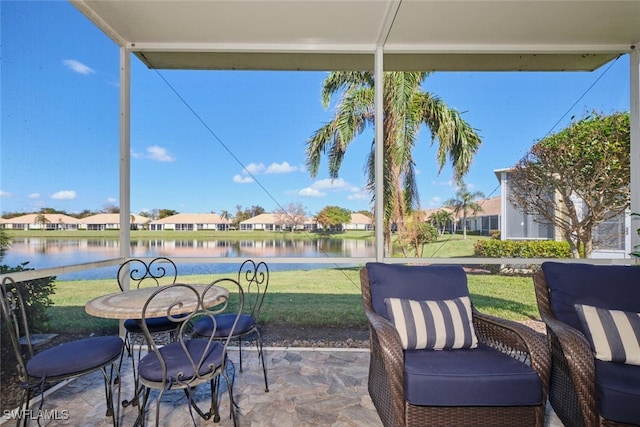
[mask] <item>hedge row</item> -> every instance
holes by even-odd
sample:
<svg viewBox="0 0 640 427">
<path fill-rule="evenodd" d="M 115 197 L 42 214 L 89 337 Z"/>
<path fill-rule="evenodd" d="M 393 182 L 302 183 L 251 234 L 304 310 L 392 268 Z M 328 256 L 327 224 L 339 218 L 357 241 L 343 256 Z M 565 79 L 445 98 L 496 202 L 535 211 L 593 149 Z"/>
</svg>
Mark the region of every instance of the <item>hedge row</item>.
<svg viewBox="0 0 640 427">
<path fill-rule="evenodd" d="M 572 258 L 570 248 L 568 242 L 560 242 L 548 240 L 523 241 L 507 240 L 478 240 L 475 245 L 474 254 L 477 257 L 490 258 Z"/>
</svg>

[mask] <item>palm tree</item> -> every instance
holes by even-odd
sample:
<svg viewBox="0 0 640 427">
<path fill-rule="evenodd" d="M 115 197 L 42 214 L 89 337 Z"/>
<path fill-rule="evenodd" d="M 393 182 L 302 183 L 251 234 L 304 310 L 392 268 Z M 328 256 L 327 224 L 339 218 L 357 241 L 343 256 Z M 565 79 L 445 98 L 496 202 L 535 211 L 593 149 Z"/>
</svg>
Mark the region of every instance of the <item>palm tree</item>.
<svg viewBox="0 0 640 427">
<path fill-rule="evenodd" d="M 449 159 L 454 171 L 455 179 L 459 181 L 467 171 L 481 141 L 474 129 L 462 119 L 457 111 L 449 108 L 440 98 L 422 90 L 421 85 L 429 74 L 425 72 L 386 72 L 384 76 L 383 110 L 384 146 L 384 174 L 381 178 L 383 185 L 384 240 L 389 250 L 391 242 L 391 225 L 395 223 L 401 232 L 404 227 L 404 219 L 410 212 L 420 207 L 412 151 L 416 143 L 419 130 L 424 123 L 431 131 L 432 143 L 438 142 L 437 161 L 440 172 Z M 317 130 L 307 142 L 306 163 L 312 177 L 317 176 L 322 155 L 327 153 L 330 178 L 337 178 L 348 144 L 369 125 L 374 126 L 374 80 L 372 72 L 333 72 L 324 80 L 322 91 L 322 103 L 326 109 L 333 95 L 343 93 L 332 120 Z M 374 140 L 365 168 L 367 176 L 367 187 L 374 201 L 374 144 Z"/>
<path fill-rule="evenodd" d="M 442 209 L 434 213 L 429 216 L 428 220 L 432 225 L 438 229 L 440 235 L 444 235 L 448 223 L 454 223 L 455 219 L 452 212 L 447 211 Z"/>
<path fill-rule="evenodd" d="M 477 212 L 482 211 L 481 205 L 474 200 L 485 197 L 483 193 L 479 191 L 471 193 L 462 181 L 456 192 L 455 197 L 446 201 L 445 204 L 453 207 L 456 216 L 462 212 L 463 239 L 466 239 L 466 220 L 469 215 L 475 215 Z"/>
</svg>

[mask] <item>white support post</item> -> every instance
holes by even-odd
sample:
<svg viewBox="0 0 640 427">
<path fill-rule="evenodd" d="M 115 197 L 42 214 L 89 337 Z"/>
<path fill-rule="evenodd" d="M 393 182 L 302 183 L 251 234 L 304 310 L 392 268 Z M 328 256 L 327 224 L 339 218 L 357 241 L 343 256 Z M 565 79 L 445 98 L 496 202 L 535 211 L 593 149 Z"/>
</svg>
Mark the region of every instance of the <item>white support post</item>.
<svg viewBox="0 0 640 427">
<path fill-rule="evenodd" d="M 509 202 L 508 200 L 507 187 L 508 183 L 507 178 L 507 171 L 502 170 L 504 171 L 500 171 L 501 198 L 500 231 L 500 240 L 508 240 L 507 235 L 507 206 Z"/>
<path fill-rule="evenodd" d="M 130 203 L 130 55 L 130 48 L 122 46 L 120 48 L 120 170 L 119 198 L 120 218 L 120 256 L 127 259 L 130 255 L 130 229 L 129 225 L 131 208 Z M 128 290 L 128 282 L 124 285 Z"/>
<path fill-rule="evenodd" d="M 375 144 L 375 150 L 374 154 L 375 158 L 375 204 L 374 208 L 375 226 L 375 254 L 377 262 L 382 262 L 385 255 L 384 234 L 384 202 L 383 198 L 384 192 L 383 172 L 384 140 L 384 133 L 383 124 L 384 116 L 383 99 L 384 87 L 383 50 L 382 46 L 377 46 L 375 54 L 374 78 L 375 86 L 374 90 L 375 102 L 374 110 Z"/>
<path fill-rule="evenodd" d="M 630 137 L 631 141 L 630 156 L 630 194 L 631 198 L 630 203 L 631 212 L 636 213 L 640 213 L 640 46 L 634 45 L 630 53 Z M 640 227 L 640 217 L 632 217 L 630 222 L 631 226 L 631 249 L 640 244 L 640 237 L 637 232 Z M 640 260 L 636 258 L 637 264 Z"/>
</svg>

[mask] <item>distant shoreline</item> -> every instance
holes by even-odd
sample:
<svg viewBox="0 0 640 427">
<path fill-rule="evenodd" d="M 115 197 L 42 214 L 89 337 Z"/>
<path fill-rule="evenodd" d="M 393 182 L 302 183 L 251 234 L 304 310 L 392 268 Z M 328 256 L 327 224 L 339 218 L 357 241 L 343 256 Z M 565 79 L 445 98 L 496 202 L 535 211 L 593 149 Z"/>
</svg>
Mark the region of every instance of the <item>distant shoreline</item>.
<svg viewBox="0 0 640 427">
<path fill-rule="evenodd" d="M 161 231 L 141 230 L 130 230 L 130 239 L 224 239 L 233 240 L 256 239 L 278 239 L 282 238 L 291 239 L 310 239 L 321 238 L 374 240 L 374 233 L 370 231 L 350 230 L 338 233 L 323 233 L 302 231 L 290 232 L 254 231 L 218 231 L 212 230 L 190 231 L 181 231 L 165 230 Z M 12 238 L 95 238 L 120 239 L 120 230 L 93 231 L 85 230 L 17 230 L 5 229 L 7 236 Z"/>
</svg>

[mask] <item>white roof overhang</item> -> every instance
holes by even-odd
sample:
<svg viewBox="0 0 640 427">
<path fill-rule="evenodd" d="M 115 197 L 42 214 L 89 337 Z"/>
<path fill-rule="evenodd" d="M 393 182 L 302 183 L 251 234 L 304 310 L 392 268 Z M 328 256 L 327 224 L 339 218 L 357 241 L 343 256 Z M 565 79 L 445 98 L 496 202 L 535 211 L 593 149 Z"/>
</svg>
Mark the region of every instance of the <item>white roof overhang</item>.
<svg viewBox="0 0 640 427">
<path fill-rule="evenodd" d="M 150 68 L 167 69 L 340 70 L 373 70 L 375 49 L 383 48 L 385 70 L 432 70 L 455 71 L 494 70 L 593 70 L 622 53 L 629 52 L 640 39 L 640 1 L 634 0 L 269 0 L 160 0 L 70 0 L 74 5 L 119 45 L 128 48 Z"/>
</svg>

